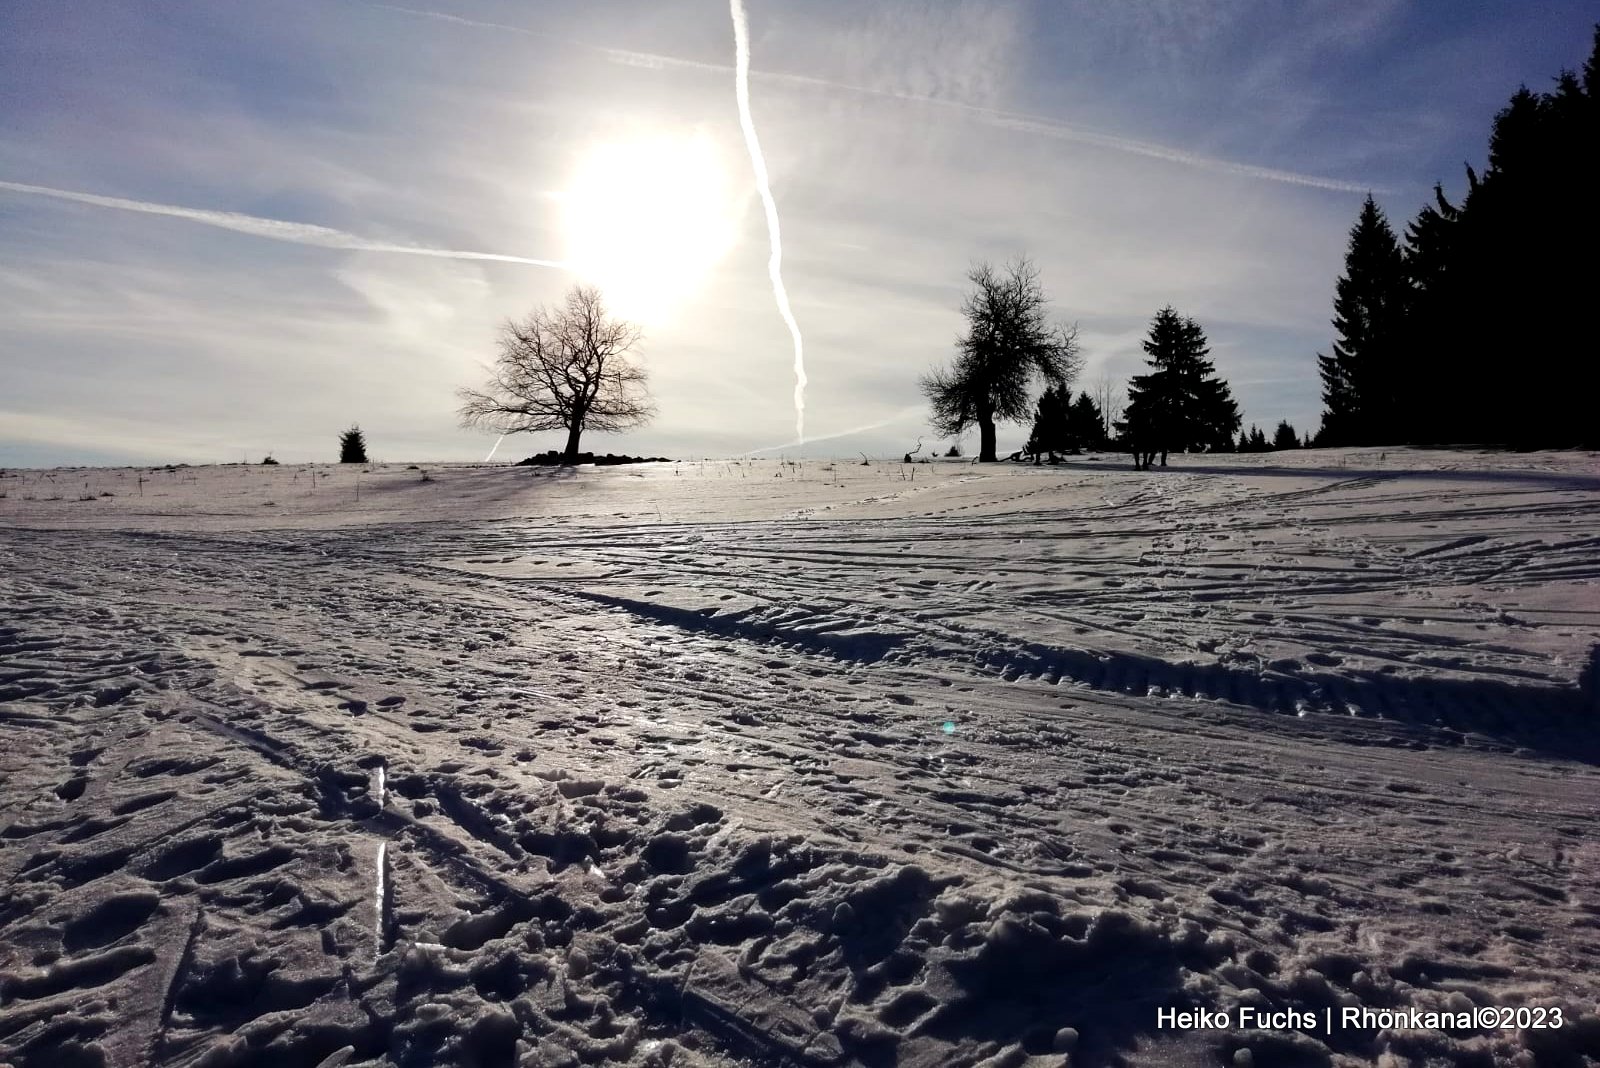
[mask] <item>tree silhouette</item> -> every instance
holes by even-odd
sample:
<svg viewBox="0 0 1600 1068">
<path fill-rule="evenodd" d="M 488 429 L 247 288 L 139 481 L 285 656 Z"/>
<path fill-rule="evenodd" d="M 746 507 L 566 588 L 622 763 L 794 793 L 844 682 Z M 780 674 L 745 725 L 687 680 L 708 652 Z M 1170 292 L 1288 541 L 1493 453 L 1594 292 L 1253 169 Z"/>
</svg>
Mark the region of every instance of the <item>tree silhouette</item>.
<svg viewBox="0 0 1600 1068">
<path fill-rule="evenodd" d="M 1045 453 L 1054 455 L 1066 451 L 1071 447 L 1068 398 L 1071 392 L 1065 387 L 1052 385 L 1046 388 L 1038 399 L 1033 424 L 1024 450 L 1037 464 Z"/>
<path fill-rule="evenodd" d="M 1135 457 L 1136 469 L 1148 469 L 1159 452 L 1161 466 L 1166 466 L 1168 452 L 1207 449 L 1226 452 L 1239 425 L 1239 412 L 1226 383 L 1216 376 L 1203 330 L 1194 320 L 1180 316 L 1170 305 L 1157 312 L 1146 340 L 1142 344 L 1153 372 L 1133 377 L 1129 385 L 1127 406 L 1118 428 Z"/>
<path fill-rule="evenodd" d="M 957 356 L 951 367 L 932 370 L 920 383 L 932 406 L 931 424 L 941 436 L 955 437 L 976 423 L 980 432 L 979 462 L 996 461 L 996 426 L 999 421 L 1020 421 L 1028 417 L 1030 384 L 1038 376 L 1052 386 L 1067 387 L 1081 366 L 1075 328 L 1050 324 L 1046 316 L 1047 299 L 1040 287 L 1037 268 L 1026 258 L 1017 258 L 1000 271 L 983 262 L 967 274 L 974 287 L 961 305 L 968 327 L 958 342 Z"/>
<path fill-rule="evenodd" d="M 1097 379 L 1094 385 L 1094 399 L 1101 414 L 1102 428 L 1099 440 L 1101 444 L 1110 444 L 1116 433 L 1116 425 L 1121 417 L 1125 396 L 1122 390 L 1108 373 L 1103 372 Z"/>
<path fill-rule="evenodd" d="M 1272 449 L 1277 450 L 1295 449 L 1300 447 L 1300 439 L 1292 425 L 1286 420 L 1281 420 L 1276 429 L 1272 441 Z"/>
<path fill-rule="evenodd" d="M 1349 338 L 1354 359 L 1341 360 L 1339 351 L 1321 360 L 1327 409 L 1317 445 L 1376 443 L 1379 439 L 1426 444 L 1478 442 L 1531 447 L 1600 447 L 1600 420 L 1594 416 L 1594 398 L 1600 395 L 1600 359 L 1595 359 L 1591 307 L 1594 301 L 1593 257 L 1600 244 L 1600 200 L 1592 191 L 1600 165 L 1600 29 L 1598 25 L 1582 73 L 1563 71 L 1547 93 L 1521 87 L 1492 121 L 1487 165 L 1481 173 L 1467 166 L 1465 193 L 1452 202 L 1441 185 L 1405 229 L 1403 315 L 1393 346 L 1384 341 L 1390 330 Z M 1365 292 L 1382 291 L 1392 258 L 1378 233 L 1357 265 L 1355 230 L 1338 298 L 1365 279 Z M 1504 378 L 1509 365 L 1539 388 L 1495 391 L 1484 385 Z M 1358 327 L 1377 320 L 1355 315 Z M 1369 221 L 1366 204 L 1357 231 Z M 1384 403 L 1393 406 L 1384 426 Z"/>
<path fill-rule="evenodd" d="M 1067 435 L 1069 451 L 1099 449 L 1105 445 L 1105 437 L 1102 411 L 1091 394 L 1086 391 L 1080 394 L 1067 413 Z"/>
<path fill-rule="evenodd" d="M 1241 453 L 1256 453 L 1268 451 L 1272 448 L 1265 435 L 1258 426 L 1253 424 L 1247 432 L 1241 431 L 1236 450 Z"/>
<path fill-rule="evenodd" d="M 365 464 L 369 462 L 367 457 L 364 436 L 358 425 L 353 425 L 349 429 L 341 433 L 339 441 L 340 449 L 340 462 Z"/>
<path fill-rule="evenodd" d="M 642 336 L 637 326 L 608 316 L 598 289 L 575 285 L 558 308 L 539 308 L 522 321 L 509 321 L 502 326 L 499 356 L 485 391 L 462 389 L 458 394 L 463 403 L 459 410 L 463 426 L 484 427 L 502 434 L 566 429 L 568 433 L 562 462 L 575 463 L 582 431 L 617 432 L 646 423 L 655 413 L 645 390 L 646 373 L 627 358 Z"/>
<path fill-rule="evenodd" d="M 1600 237 L 1600 207 L 1592 191 L 1600 158 L 1600 103 L 1593 75 L 1600 53 L 1599 26 L 1583 79 L 1569 71 L 1558 76 L 1553 93 L 1518 90 L 1494 120 L 1487 167 L 1480 180 L 1471 175 L 1459 216 L 1459 236 L 1436 309 L 1449 318 L 1442 331 L 1460 349 L 1446 365 L 1433 367 L 1432 380 L 1439 384 L 1446 431 L 1455 439 L 1500 441 L 1526 447 L 1600 444 L 1593 400 L 1600 389 L 1591 323 L 1595 273 L 1576 265 L 1591 263 Z M 1508 357 L 1540 373 L 1549 389 L 1491 393 L 1475 386 L 1499 376 Z"/>
<path fill-rule="evenodd" d="M 1395 440 L 1397 405 L 1396 364 L 1401 355 L 1409 290 L 1400 246 L 1386 218 L 1369 193 L 1349 237 L 1345 273 L 1336 284 L 1334 327 L 1340 332 L 1329 356 L 1318 356 L 1325 409 L 1322 423 L 1330 444 L 1370 444 Z"/>
<path fill-rule="evenodd" d="M 1434 202 L 1423 207 L 1406 229 L 1404 254 L 1407 279 L 1410 286 L 1409 310 L 1405 326 L 1403 357 L 1395 370 L 1406 432 L 1398 439 L 1411 443 L 1437 443 L 1451 436 L 1450 424 L 1458 417 L 1445 394 L 1454 392 L 1448 381 L 1447 360 L 1471 353 L 1471 341 L 1466 337 L 1454 285 L 1461 244 L 1460 209 L 1448 200 L 1441 184 L 1434 185 Z M 1476 184 L 1476 174 L 1468 168 L 1471 183 Z M 1318 445 L 1330 444 L 1319 435 Z"/>
</svg>

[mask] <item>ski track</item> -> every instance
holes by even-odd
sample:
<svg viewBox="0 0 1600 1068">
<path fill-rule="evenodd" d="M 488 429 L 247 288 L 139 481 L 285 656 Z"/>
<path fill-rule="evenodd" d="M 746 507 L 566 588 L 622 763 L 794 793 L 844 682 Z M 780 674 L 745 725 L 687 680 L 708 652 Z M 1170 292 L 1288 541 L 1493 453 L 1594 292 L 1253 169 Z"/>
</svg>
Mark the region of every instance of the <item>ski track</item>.
<svg viewBox="0 0 1600 1068">
<path fill-rule="evenodd" d="M 1213 472 L 1096 470 L 941 467 L 888 485 L 840 465 L 822 489 L 782 493 L 762 515 L 665 519 L 654 501 L 624 513 L 343 525 L 90 523 L 36 511 L 0 531 L 0 1064 L 37 1065 L 515 1064 L 989 1065 L 1226 1063 L 1247 1047 L 1257 1064 L 1600 1059 L 1600 863 L 1594 654 L 1600 635 L 1600 496 L 1589 460 L 1542 456 L 1536 477 L 1457 454 L 1403 454 L 1405 468 L 1352 452 L 1337 469 Z M 1158 1033 L 1155 1007 L 1233 1007 L 1561 1005 L 1582 1024 L 1560 1033 Z M 603 470 L 551 492 L 604 491 L 606 507 L 653 485 Z"/>
</svg>

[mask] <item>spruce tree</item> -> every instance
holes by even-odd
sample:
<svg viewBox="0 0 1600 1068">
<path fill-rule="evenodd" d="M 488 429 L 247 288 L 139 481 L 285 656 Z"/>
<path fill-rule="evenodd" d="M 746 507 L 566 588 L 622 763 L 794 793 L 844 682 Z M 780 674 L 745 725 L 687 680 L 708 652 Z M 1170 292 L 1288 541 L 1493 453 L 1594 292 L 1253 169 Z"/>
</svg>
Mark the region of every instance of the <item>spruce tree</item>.
<svg viewBox="0 0 1600 1068">
<path fill-rule="evenodd" d="M 1448 361 L 1470 351 L 1470 342 L 1458 337 L 1465 319 L 1456 275 L 1461 239 L 1461 208 L 1450 202 L 1440 184 L 1434 185 L 1434 202 L 1424 206 L 1406 229 L 1404 255 L 1410 302 L 1404 330 L 1404 356 L 1397 379 L 1398 402 L 1407 432 L 1397 439 L 1412 444 L 1435 444 L 1450 437 L 1450 423 L 1460 409 L 1451 394 L 1455 390 Z"/>
<path fill-rule="evenodd" d="M 1409 289 L 1399 243 L 1384 214 L 1369 193 L 1348 239 L 1345 274 L 1337 280 L 1333 324 L 1340 335 L 1332 347 L 1332 356 L 1318 356 L 1325 409 L 1322 426 L 1331 444 L 1374 444 L 1391 440 L 1397 425 L 1399 361 L 1403 356 L 1405 321 Z"/>
<path fill-rule="evenodd" d="M 1188 451 L 1199 449 L 1207 451 L 1231 451 L 1233 430 L 1240 424 L 1241 419 L 1237 405 L 1226 382 L 1214 376 L 1202 380 L 1200 394 L 1199 415 Z"/>
<path fill-rule="evenodd" d="M 1594 29 L 1591 53 L 1583 68 L 1583 87 L 1586 94 L 1592 102 L 1600 100 L 1600 23 Z"/>
<path fill-rule="evenodd" d="M 1299 447 L 1299 438 L 1293 426 L 1286 420 L 1281 420 L 1277 427 L 1272 442 L 1272 449 L 1277 450 L 1294 449 Z"/>
<path fill-rule="evenodd" d="M 1046 388 L 1038 399 L 1032 428 L 1024 451 L 1037 461 L 1045 453 L 1055 454 L 1066 451 L 1070 446 L 1068 420 L 1069 407 L 1067 402 L 1070 392 L 1066 387 L 1053 385 Z"/>
<path fill-rule="evenodd" d="M 1194 320 L 1180 316 L 1170 305 L 1157 312 L 1143 346 L 1153 371 L 1131 379 L 1124 420 L 1117 425 L 1135 454 L 1136 467 L 1148 468 L 1157 452 L 1164 467 L 1169 451 L 1225 450 L 1239 424 L 1239 412 L 1227 383 L 1216 376 L 1203 330 Z"/>
<path fill-rule="evenodd" d="M 1070 450 L 1092 450 L 1102 448 L 1104 444 L 1103 416 L 1100 407 L 1086 390 L 1080 394 L 1067 413 L 1067 437 Z"/>
<path fill-rule="evenodd" d="M 358 426 L 353 425 L 349 430 L 341 433 L 339 441 L 340 445 L 340 463 L 359 463 L 364 464 L 369 462 L 366 454 L 364 437 L 362 432 Z"/>
</svg>

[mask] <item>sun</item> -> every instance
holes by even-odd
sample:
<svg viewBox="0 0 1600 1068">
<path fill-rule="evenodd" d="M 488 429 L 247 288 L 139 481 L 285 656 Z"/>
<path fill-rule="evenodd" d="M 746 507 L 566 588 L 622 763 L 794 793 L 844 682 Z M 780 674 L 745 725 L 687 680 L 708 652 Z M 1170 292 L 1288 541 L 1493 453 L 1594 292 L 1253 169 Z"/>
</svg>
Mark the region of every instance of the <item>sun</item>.
<svg viewBox="0 0 1600 1068">
<path fill-rule="evenodd" d="M 600 288 L 610 311 L 647 326 L 667 321 L 733 243 L 734 221 L 729 202 L 725 167 L 715 145 L 702 132 L 682 135 L 660 134 L 594 146 L 582 157 L 561 200 L 568 261 L 579 276 Z"/>
</svg>

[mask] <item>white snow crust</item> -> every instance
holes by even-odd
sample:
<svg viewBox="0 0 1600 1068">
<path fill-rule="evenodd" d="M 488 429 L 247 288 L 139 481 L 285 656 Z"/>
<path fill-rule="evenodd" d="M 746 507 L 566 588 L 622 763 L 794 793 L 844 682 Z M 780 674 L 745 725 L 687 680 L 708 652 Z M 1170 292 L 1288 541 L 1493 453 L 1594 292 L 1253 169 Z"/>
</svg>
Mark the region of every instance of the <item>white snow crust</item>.
<svg viewBox="0 0 1600 1068">
<path fill-rule="evenodd" d="M 1321 449 L 1273 456 L 1175 456 L 1169 469 L 1135 474 L 1123 456 L 1080 456 L 1058 466 L 728 460 L 569 470 L 420 464 L 5 471 L 0 487 L 0 1065 L 35 1066 L 794 1065 L 951 1066 L 1600 1064 L 1600 706 L 1600 463 L 1590 454 Z M 1567 1025 L 1545 1030 L 1186 1030 L 1157 1027 L 1158 1009 L 1470 1008 L 1483 1005 L 1561 1007 Z"/>
</svg>

